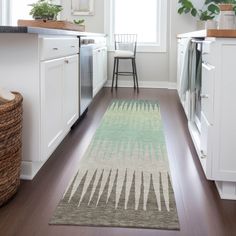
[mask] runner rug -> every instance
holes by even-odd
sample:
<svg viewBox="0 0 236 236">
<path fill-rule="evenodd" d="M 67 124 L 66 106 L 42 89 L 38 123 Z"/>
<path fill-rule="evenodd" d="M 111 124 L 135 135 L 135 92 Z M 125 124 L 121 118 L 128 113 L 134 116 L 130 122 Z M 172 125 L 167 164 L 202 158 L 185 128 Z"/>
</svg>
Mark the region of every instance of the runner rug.
<svg viewBox="0 0 236 236">
<path fill-rule="evenodd" d="M 105 114 L 100 126 L 97 130 L 84 156 L 80 162 L 77 173 L 71 182 L 56 210 L 50 224 L 76 225 L 93 226 L 128 227 L 143 228 L 166 229 L 179 230 L 179 223 L 174 194 L 172 186 L 169 166 L 164 134 L 159 105 L 155 102 L 139 100 L 115 100 L 111 104 Z"/>
</svg>

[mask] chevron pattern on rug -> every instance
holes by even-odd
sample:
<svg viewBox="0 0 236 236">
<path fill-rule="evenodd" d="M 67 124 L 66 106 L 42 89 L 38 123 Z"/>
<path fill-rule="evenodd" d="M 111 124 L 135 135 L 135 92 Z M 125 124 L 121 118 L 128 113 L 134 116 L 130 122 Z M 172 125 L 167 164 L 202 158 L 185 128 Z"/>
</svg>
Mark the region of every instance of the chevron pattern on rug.
<svg viewBox="0 0 236 236">
<path fill-rule="evenodd" d="M 171 179 L 163 129 L 159 105 L 155 102 L 139 100 L 115 100 L 109 107 L 85 154 L 80 163 L 78 172 L 69 185 L 57 210 L 51 222 L 53 224 L 99 225 L 106 226 L 142 227 L 153 228 L 179 229 L 178 219 Z M 144 221 L 149 216 L 149 222 Z M 93 217 L 97 216 L 97 220 L 91 218 Z M 120 217 L 124 213 L 126 217 Z"/>
</svg>

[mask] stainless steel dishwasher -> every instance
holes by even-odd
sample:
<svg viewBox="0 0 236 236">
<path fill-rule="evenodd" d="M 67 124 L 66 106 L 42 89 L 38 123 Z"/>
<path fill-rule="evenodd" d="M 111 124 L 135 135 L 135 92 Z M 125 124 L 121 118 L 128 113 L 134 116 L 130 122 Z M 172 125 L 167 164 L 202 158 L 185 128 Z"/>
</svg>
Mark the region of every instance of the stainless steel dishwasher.
<svg viewBox="0 0 236 236">
<path fill-rule="evenodd" d="M 80 37 L 80 116 L 84 114 L 87 110 L 88 107 L 92 101 L 93 95 L 93 51 L 95 40 L 91 38 L 85 37 Z"/>
</svg>

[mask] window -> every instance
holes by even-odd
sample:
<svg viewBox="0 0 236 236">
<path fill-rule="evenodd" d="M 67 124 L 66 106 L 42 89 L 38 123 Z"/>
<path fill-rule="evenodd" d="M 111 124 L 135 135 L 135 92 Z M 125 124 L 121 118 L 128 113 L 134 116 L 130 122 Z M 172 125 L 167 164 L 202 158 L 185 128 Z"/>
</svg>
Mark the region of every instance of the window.
<svg viewBox="0 0 236 236">
<path fill-rule="evenodd" d="M 17 25 L 18 18 L 19 19 L 32 19 L 32 16 L 29 15 L 31 8 L 29 5 L 30 4 L 36 2 L 36 0 L 10 0 L 10 5 L 9 10 L 10 8 L 9 21 L 10 25 Z"/>
<path fill-rule="evenodd" d="M 31 7 L 28 5 L 37 1 L 35 0 L 0 0 L 2 11 L 2 16 L 1 20 L 3 25 L 9 25 L 16 26 L 17 24 L 18 19 L 32 19 L 32 18 L 29 14 Z"/>
<path fill-rule="evenodd" d="M 113 38 L 113 34 L 120 33 L 131 33 L 138 34 L 138 51 L 162 52 L 166 52 L 166 45 L 167 23 L 167 1 L 165 0 L 105 0 L 105 30 L 109 37 L 109 42 L 112 47 L 114 43 L 112 42 Z"/>
<path fill-rule="evenodd" d="M 0 0 L 0 25 L 5 25 L 7 24 L 6 20 L 7 16 L 7 10 L 6 1 L 4 0 Z"/>
</svg>

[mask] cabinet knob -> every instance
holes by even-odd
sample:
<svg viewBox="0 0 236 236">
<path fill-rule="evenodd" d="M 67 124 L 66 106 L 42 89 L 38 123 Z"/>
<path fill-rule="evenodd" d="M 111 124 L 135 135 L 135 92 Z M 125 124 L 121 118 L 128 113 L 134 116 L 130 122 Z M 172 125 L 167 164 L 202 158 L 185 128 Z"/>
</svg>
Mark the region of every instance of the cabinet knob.
<svg viewBox="0 0 236 236">
<path fill-rule="evenodd" d="M 203 150 L 200 151 L 201 155 L 201 159 L 206 159 L 207 157 L 207 156 L 204 152 Z"/>
<path fill-rule="evenodd" d="M 66 59 L 64 62 L 67 64 L 69 64 L 69 60 Z"/>
<path fill-rule="evenodd" d="M 55 47 L 55 48 L 52 49 L 55 50 L 55 51 L 59 49 Z"/>
</svg>

